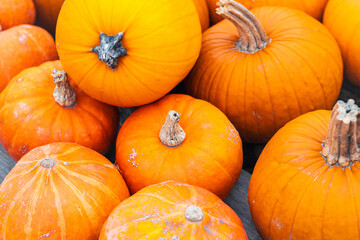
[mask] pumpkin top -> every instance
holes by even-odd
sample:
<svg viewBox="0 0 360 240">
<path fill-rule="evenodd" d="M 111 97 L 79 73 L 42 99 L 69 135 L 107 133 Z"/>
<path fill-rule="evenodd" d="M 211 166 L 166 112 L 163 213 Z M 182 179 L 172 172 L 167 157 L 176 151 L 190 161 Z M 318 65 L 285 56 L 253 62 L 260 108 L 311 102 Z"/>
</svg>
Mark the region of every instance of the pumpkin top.
<svg viewBox="0 0 360 240">
<path fill-rule="evenodd" d="M 352 162 L 359 161 L 360 159 L 360 150 L 359 146 L 360 142 L 360 109 L 355 103 L 353 99 L 351 99 L 346 103 L 341 100 L 337 102 L 332 111 L 328 127 L 328 132 L 327 137 L 324 143 L 322 153 L 326 160 L 329 165 L 338 165 L 342 167 L 346 167 L 350 166 Z"/>
</svg>

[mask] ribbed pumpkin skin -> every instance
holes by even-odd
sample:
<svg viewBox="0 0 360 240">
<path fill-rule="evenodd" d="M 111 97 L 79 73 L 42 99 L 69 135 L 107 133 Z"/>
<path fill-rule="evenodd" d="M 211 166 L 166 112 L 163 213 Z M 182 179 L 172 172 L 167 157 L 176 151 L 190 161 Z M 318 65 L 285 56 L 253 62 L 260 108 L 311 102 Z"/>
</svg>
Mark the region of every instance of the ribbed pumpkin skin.
<svg viewBox="0 0 360 240">
<path fill-rule="evenodd" d="M 329 0 L 234 0 L 240 3 L 246 7 L 246 8 L 251 9 L 264 6 L 279 6 L 292 8 L 300 10 L 306 13 L 320 21 L 321 21 L 324 10 L 328 1 Z M 217 7 L 216 3 L 220 0 L 207 0 L 210 12 L 211 22 L 214 24 L 224 19 L 217 14 L 215 10 Z"/>
<path fill-rule="evenodd" d="M 217 108 L 205 101 L 199 100 L 186 95 L 178 94 L 169 95 L 154 103 L 137 109 L 124 123 L 119 132 L 116 143 L 116 162 L 120 169 L 131 192 L 134 193 L 149 185 L 168 180 L 175 180 L 202 187 L 214 193 L 223 199 L 229 194 L 236 183 L 241 171 L 243 158 L 242 151 L 242 142 L 235 128 L 224 114 Z M 160 140 L 159 133 L 170 110 L 174 110 L 182 115 L 179 123 L 186 134 L 186 138 L 182 144 L 176 147 L 165 146 Z"/>
<path fill-rule="evenodd" d="M 353 83 L 360 86 L 360 48 L 359 44 L 360 39 L 360 35 L 358 30 L 360 22 L 360 17 L 359 13 L 360 9 L 360 1 L 342 0 L 330 0 L 327 5 L 325 11 L 323 20 L 325 25 L 333 35 L 339 44 L 342 55 L 344 62 L 344 68 L 345 76 Z"/>
<path fill-rule="evenodd" d="M 57 25 L 56 34 L 57 49 L 64 68 L 80 88 L 92 97 L 109 104 L 124 107 L 143 105 L 154 101 L 162 97 L 178 84 L 189 72 L 193 66 L 199 54 L 201 42 L 201 29 L 198 15 L 192 0 L 175 0 L 169 1 L 147 0 L 136 0 L 132 1 L 120 0 L 75 0 L 65 2 L 60 12 Z M 119 63 L 116 69 L 112 70 L 104 62 L 99 60 L 96 53 L 91 52 L 92 48 L 100 44 L 99 36 L 101 32 L 113 36 L 120 32 L 125 33 L 121 42 L 128 54 L 119 58 Z"/>
<path fill-rule="evenodd" d="M 20 25 L 11 28 L 5 31 L 0 32 L 0 92 L 4 89 L 10 80 L 24 69 L 35 66 L 47 61 L 56 60 L 58 57 L 54 41 L 50 34 L 45 30 L 39 27 L 31 25 Z"/>
<path fill-rule="evenodd" d="M 204 32 L 209 26 L 209 11 L 206 0 L 193 0 L 194 3 L 198 14 L 199 16 L 201 27 L 202 32 Z"/>
<path fill-rule="evenodd" d="M 34 5 L 33 0 L 1 0 L 0 9 L 0 31 L 3 30 L 10 28 L 17 25 L 26 24 L 33 24 L 35 20 L 36 14 L 35 6 Z"/>
<path fill-rule="evenodd" d="M 93 149 L 103 154 L 107 152 L 115 140 L 118 127 L 119 118 L 118 111 L 115 107 L 105 104 L 91 98 L 73 84 L 76 92 L 76 104 L 72 107 L 61 107 L 54 99 L 53 92 L 56 85 L 51 75 L 52 69 L 63 70 L 60 60 L 52 62 L 47 62 L 37 67 L 30 68 L 23 71 L 14 78 L 0 95 L 0 142 L 14 160 L 19 160 L 22 156 L 33 148 L 53 142 L 74 142 Z"/>
<path fill-rule="evenodd" d="M 224 203 L 216 196 L 203 188 L 197 187 L 182 183 L 172 181 L 157 184 L 147 187 L 124 201 L 115 208 L 103 226 L 99 240 L 118 240 L 145 239 L 196 239 L 200 240 L 207 239 L 230 239 L 243 240 L 248 239 L 244 228 L 240 219 L 231 208 Z M 194 205 L 200 208 L 204 214 L 204 218 L 198 222 L 192 222 L 186 219 L 185 214 L 186 208 L 191 205 Z"/>
<path fill-rule="evenodd" d="M 359 225 L 359 219 L 360 184 L 359 180 L 360 168 L 359 162 L 355 162 L 351 167 L 343 168 L 336 166 L 331 167 L 327 164 L 321 154 L 323 141 L 325 140 L 331 111 L 319 110 L 301 116 L 290 122 L 277 132 L 266 146 L 259 158 L 250 181 L 248 197 L 253 222 L 263 239 L 301 239 L 332 240 L 337 239 L 348 240 L 360 238 Z"/>
<path fill-rule="evenodd" d="M 58 15 L 59 13 L 64 0 L 34 0 L 34 1 L 36 8 L 36 24 L 37 24 L 43 27 L 51 33 L 54 34 Z"/>
<path fill-rule="evenodd" d="M 0 240 L 24 239 L 33 240 L 44 239 L 93 240 L 98 239 L 102 225 L 112 210 L 123 200 L 129 196 L 129 192 L 121 175 L 113 164 L 100 154 L 82 146 L 70 143 L 54 143 L 34 149 L 21 159 L 4 180 L 0 187 L 0 219 L 2 219 L 0 226 Z M 56 160 L 55 166 L 50 170 L 41 166 L 34 166 L 44 158 L 52 158 Z"/>
<path fill-rule="evenodd" d="M 343 76 L 343 68 L 340 50 L 335 40 L 322 24 L 300 11 L 288 8 L 274 7 L 261 7 L 252 11 L 259 20 L 271 40 L 264 49 L 258 51 L 253 54 L 239 52 L 235 45 L 239 38 L 236 27 L 229 21 L 225 20 L 208 29 L 203 35 L 202 48 L 199 59 L 186 82 L 187 92 L 194 97 L 206 100 L 212 103 L 225 113 L 238 130 L 243 141 L 248 142 L 267 142 L 273 134 L 287 122 L 304 113 L 318 109 L 331 109 L 337 98 L 341 88 Z"/>
</svg>

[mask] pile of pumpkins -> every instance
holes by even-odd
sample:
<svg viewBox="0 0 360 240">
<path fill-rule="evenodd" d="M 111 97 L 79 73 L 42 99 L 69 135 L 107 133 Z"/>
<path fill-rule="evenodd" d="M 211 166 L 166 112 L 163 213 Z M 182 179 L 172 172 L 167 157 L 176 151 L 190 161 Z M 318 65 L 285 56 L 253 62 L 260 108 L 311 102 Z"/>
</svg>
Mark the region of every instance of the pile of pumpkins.
<svg viewBox="0 0 360 240">
<path fill-rule="evenodd" d="M 356 27 L 360 24 L 360 2 L 348 0 L 67 0 L 2 0 L 0 10 L 0 143 L 17 163 L 0 186 L 0 240 L 32 239 L 248 239 L 240 218 L 223 202 L 235 185 L 240 175 L 243 161 L 242 142 L 267 143 L 257 162 L 250 182 L 248 200 L 254 224 L 263 239 L 360 239 L 360 191 L 360 109 L 352 99 L 347 102 L 337 101 L 344 77 L 354 84 L 360 85 L 360 34 Z M 119 130 L 119 108 L 136 107 Z M 115 143 L 115 166 L 105 156 Z M 179 84 L 185 86 L 182 94 L 168 94 Z"/>
</svg>

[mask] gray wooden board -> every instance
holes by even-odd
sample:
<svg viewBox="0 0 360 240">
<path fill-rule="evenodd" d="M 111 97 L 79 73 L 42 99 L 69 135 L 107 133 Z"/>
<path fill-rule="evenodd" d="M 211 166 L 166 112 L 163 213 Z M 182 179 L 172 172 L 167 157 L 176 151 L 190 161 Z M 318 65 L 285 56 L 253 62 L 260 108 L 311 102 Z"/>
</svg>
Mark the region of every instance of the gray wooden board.
<svg viewBox="0 0 360 240">
<path fill-rule="evenodd" d="M 261 239 L 256 231 L 251 219 L 249 208 L 247 200 L 247 191 L 250 178 L 251 175 L 247 171 L 242 171 L 241 175 L 236 185 L 231 193 L 225 201 L 238 215 L 241 219 L 245 228 L 247 233 L 250 240 L 256 240 Z M 9 156 L 0 144 L 0 184 L 8 173 L 15 165 L 15 161 L 11 158 Z"/>
</svg>

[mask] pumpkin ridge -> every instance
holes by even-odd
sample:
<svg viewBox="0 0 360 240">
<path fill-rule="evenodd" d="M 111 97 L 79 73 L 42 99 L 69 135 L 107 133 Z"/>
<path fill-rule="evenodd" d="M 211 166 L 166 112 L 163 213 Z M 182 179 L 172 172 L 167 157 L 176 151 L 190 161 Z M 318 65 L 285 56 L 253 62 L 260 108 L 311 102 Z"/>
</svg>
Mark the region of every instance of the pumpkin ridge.
<svg viewBox="0 0 360 240">
<path fill-rule="evenodd" d="M 348 171 L 345 171 L 346 176 L 347 175 L 350 174 L 350 176 L 347 176 L 346 179 L 348 184 L 348 188 L 351 193 L 354 205 L 355 210 L 354 213 L 355 213 L 359 212 L 359 208 L 358 208 L 355 194 L 353 190 L 354 188 L 352 182 L 355 182 L 353 181 L 349 182 L 349 178 L 354 178 L 354 176 L 351 171 L 349 174 Z M 357 239 L 360 239 L 360 229 L 359 216 L 356 214 L 354 214 L 356 219 L 358 223 L 357 230 L 358 235 Z"/>
<path fill-rule="evenodd" d="M 59 222 L 60 234 L 61 240 L 65 240 L 66 238 L 66 226 L 64 213 L 62 207 L 63 207 L 61 203 L 60 202 L 60 195 L 57 189 L 56 189 L 52 175 L 50 175 L 50 187 L 55 196 L 54 199 L 57 213 L 59 217 L 58 224 Z"/>
</svg>

